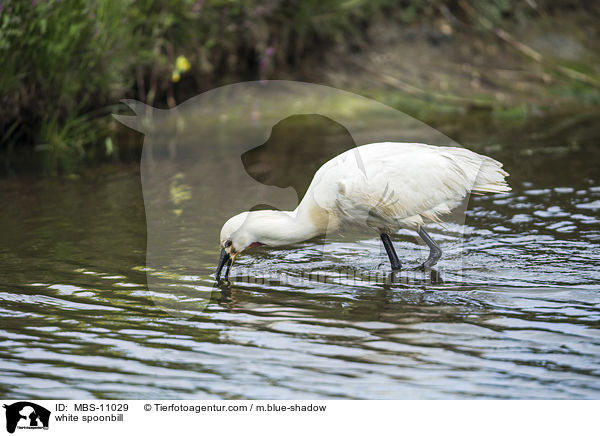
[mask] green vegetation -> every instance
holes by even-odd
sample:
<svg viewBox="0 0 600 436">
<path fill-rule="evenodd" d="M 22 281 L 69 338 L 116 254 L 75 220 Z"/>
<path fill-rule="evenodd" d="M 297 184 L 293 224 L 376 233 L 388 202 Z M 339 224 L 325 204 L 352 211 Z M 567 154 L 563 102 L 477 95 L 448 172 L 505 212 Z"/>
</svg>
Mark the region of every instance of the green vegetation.
<svg viewBox="0 0 600 436">
<path fill-rule="evenodd" d="M 83 164 L 120 158 L 114 123 L 109 114 L 116 111 L 120 98 L 134 98 L 159 107 L 170 107 L 211 87 L 243 80 L 265 78 L 312 79 L 310 70 L 332 51 L 351 53 L 370 50 L 369 29 L 387 19 L 402 24 L 434 22 L 440 17 L 454 17 L 481 29 L 496 30 L 498 23 L 523 21 L 565 9 L 589 8 L 584 1 L 545 1 L 527 2 L 508 0 L 466 2 L 462 0 L 406 1 L 380 0 L 256 0 L 246 1 L 220 0 L 0 0 L 0 99 L 0 156 L 6 173 L 25 166 L 36 165 L 48 174 L 76 172 Z M 581 101 L 598 104 L 598 79 L 586 65 L 545 65 L 577 85 L 552 92 L 579 93 Z M 435 91 L 425 91 L 406 99 L 411 106 L 437 97 Z M 536 57 L 536 53 L 500 32 L 499 36 L 522 52 L 523 56 Z M 442 108 L 465 105 L 465 99 L 444 95 Z M 476 99 L 490 105 L 489 99 Z"/>
</svg>

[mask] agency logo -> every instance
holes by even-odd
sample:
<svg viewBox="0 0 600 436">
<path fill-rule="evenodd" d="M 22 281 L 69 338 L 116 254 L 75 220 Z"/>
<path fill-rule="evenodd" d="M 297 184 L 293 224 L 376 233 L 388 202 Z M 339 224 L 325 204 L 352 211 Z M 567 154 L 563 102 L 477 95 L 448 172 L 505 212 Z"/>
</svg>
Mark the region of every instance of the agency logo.
<svg viewBox="0 0 600 436">
<path fill-rule="evenodd" d="M 29 430 L 34 429 L 48 429 L 50 416 L 51 412 L 43 407 L 31 402 L 22 401 L 7 405 L 2 405 L 6 410 L 6 429 L 10 434 L 14 433 L 16 429 L 25 429 Z"/>
</svg>

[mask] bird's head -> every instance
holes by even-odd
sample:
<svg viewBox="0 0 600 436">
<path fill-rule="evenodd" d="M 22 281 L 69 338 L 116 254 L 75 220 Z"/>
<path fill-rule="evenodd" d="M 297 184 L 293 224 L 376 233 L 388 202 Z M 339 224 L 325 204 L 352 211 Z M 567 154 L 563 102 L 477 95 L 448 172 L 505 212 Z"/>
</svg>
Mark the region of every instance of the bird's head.
<svg viewBox="0 0 600 436">
<path fill-rule="evenodd" d="M 255 219 L 251 212 L 244 212 L 230 218 L 223 226 L 220 233 L 221 254 L 216 272 L 217 281 L 220 277 L 222 268 L 227 264 L 225 278 L 228 277 L 231 265 L 238 254 L 249 248 L 264 244 L 258 241 L 258 236 L 255 228 L 252 224 Z"/>
</svg>

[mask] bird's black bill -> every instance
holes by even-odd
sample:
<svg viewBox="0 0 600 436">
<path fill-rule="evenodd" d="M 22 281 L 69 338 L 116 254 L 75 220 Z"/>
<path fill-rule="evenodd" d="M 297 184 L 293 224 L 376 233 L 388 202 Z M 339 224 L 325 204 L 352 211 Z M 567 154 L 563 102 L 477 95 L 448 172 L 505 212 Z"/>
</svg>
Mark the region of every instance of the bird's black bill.
<svg viewBox="0 0 600 436">
<path fill-rule="evenodd" d="M 219 257 L 219 263 L 217 266 L 217 272 L 215 273 L 215 277 L 218 281 L 221 277 L 221 271 L 225 265 L 226 263 L 227 265 L 227 274 L 226 272 L 225 277 L 226 279 L 229 274 L 229 265 L 231 265 L 231 258 L 224 248 L 221 248 L 221 257 Z"/>
<path fill-rule="evenodd" d="M 218 281 L 220 278 L 221 272 L 224 266 L 227 264 L 227 268 L 225 276 L 226 279 L 229 275 L 229 271 L 231 266 L 231 258 L 224 248 L 221 251 L 221 252 L 216 272 L 215 277 Z"/>
</svg>

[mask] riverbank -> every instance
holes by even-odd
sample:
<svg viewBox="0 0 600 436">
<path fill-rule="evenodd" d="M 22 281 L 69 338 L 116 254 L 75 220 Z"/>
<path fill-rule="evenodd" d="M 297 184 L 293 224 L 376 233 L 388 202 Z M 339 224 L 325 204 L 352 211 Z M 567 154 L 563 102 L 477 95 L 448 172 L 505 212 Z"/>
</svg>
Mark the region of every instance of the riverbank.
<svg viewBox="0 0 600 436">
<path fill-rule="evenodd" d="M 5 107 L 0 112 L 2 173 L 15 174 L 28 170 L 48 174 L 72 174 L 99 163 L 136 161 L 142 139 L 116 123 L 109 114 L 129 111 L 118 103 L 121 98 L 133 98 L 159 108 L 169 108 L 216 86 L 256 79 L 287 79 L 319 83 L 365 95 L 414 116 L 453 137 L 490 124 L 504 124 L 507 129 L 538 118 L 574 119 L 588 123 L 600 109 L 600 37 L 596 23 L 600 15 L 600 8 L 572 2 L 509 2 L 491 7 L 484 2 L 437 1 L 425 6 L 411 2 L 399 6 L 386 1 L 376 3 L 331 1 L 289 9 L 256 1 L 234 8 L 211 2 L 182 1 L 168 4 L 141 1 L 134 4 L 96 3 L 93 15 L 86 14 L 85 1 L 71 0 L 59 3 L 39 3 L 29 9 L 14 3 L 0 10 L 5 18 L 0 29 L 4 42 L 0 49 L 6 61 L 0 82 Z M 16 30 L 20 21 L 30 24 L 23 29 Z M 62 8 L 69 8 L 70 13 L 61 14 Z"/>
<path fill-rule="evenodd" d="M 421 118 L 433 115 L 471 111 L 492 111 L 497 116 L 534 116 L 547 113 L 576 110 L 583 106 L 596 107 L 600 104 L 600 35 L 596 26 L 597 18 L 581 11 L 575 11 L 558 16 L 545 15 L 523 23 L 500 23 L 496 25 L 467 22 L 449 13 L 432 21 L 408 26 L 387 20 L 370 29 L 369 37 L 370 43 L 357 52 L 332 52 L 317 73 L 324 82 L 370 96 Z"/>
</svg>

